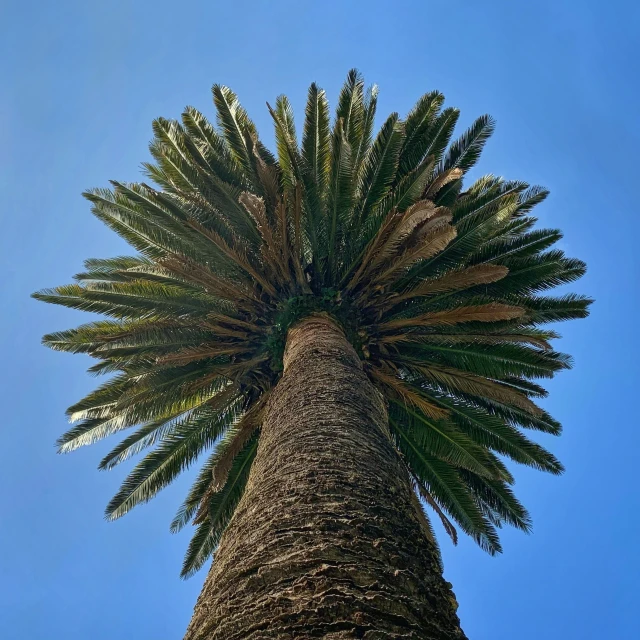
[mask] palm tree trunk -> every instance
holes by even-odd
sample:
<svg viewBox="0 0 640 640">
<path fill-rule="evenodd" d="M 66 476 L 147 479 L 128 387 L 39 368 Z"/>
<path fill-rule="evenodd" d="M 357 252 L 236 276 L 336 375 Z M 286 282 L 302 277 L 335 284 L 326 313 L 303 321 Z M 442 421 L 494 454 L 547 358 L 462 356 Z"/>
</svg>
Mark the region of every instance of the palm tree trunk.
<svg viewBox="0 0 640 640">
<path fill-rule="evenodd" d="M 284 372 L 267 405 L 258 451 L 245 492 L 233 518 L 220 543 L 216 556 L 199 598 L 185 640 L 245 640 L 273 638 L 334 638 L 463 640 L 452 591 L 441 575 L 436 551 L 422 529 L 406 471 L 388 436 L 387 415 L 382 398 L 364 373 L 359 358 L 337 325 L 326 316 L 316 315 L 305 319 L 289 331 L 284 358 Z"/>
</svg>

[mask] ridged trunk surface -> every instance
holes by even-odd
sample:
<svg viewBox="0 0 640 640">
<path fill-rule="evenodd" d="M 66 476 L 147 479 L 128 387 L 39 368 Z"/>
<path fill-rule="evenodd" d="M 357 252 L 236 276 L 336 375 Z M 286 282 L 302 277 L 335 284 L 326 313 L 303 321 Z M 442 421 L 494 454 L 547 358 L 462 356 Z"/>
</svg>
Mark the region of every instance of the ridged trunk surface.
<svg viewBox="0 0 640 640">
<path fill-rule="evenodd" d="M 327 317 L 318 314 L 304 320 L 289 331 L 284 359 L 284 372 L 268 403 L 258 449 L 245 493 L 229 526 L 223 536 L 184 640 L 251 640 L 279 638 L 464 640 L 459 624 L 455 598 L 440 572 L 432 543 L 424 535 L 412 496 L 407 474 L 389 438 L 385 403 L 362 370 L 360 360 L 340 329 Z"/>
</svg>

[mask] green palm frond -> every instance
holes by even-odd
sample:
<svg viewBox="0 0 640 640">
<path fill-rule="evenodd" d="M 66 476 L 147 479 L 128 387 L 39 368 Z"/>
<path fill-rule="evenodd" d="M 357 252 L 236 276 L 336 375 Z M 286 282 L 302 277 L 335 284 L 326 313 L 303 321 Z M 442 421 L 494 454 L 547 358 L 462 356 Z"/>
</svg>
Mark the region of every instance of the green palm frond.
<svg viewBox="0 0 640 640">
<path fill-rule="evenodd" d="M 246 112 L 239 102 L 235 93 L 228 88 L 220 85 L 214 85 L 212 89 L 214 101 L 217 110 L 218 122 L 228 150 L 232 158 L 243 170 L 246 176 L 252 176 L 252 169 L 253 165 L 251 152 L 247 144 L 247 137 L 256 133 L 255 125 L 251 121 Z"/>
<path fill-rule="evenodd" d="M 108 519 L 118 519 L 136 505 L 149 500 L 159 491 L 170 483 L 179 473 L 192 464 L 203 451 L 209 448 L 240 412 L 241 398 L 233 397 L 225 408 L 215 411 L 201 410 L 170 430 L 161 440 L 158 446 L 142 460 L 126 478 L 119 491 L 107 505 L 106 514 Z"/>
<path fill-rule="evenodd" d="M 338 98 L 334 130 L 334 139 L 339 140 L 343 135 L 352 150 L 356 150 L 360 147 L 363 136 L 365 123 L 365 103 L 364 82 L 362 76 L 356 69 L 351 69 L 348 74 Z M 340 133 L 338 133 L 337 126 L 340 122 Z"/>
<path fill-rule="evenodd" d="M 358 177 L 358 195 L 353 214 L 355 225 L 364 217 L 365 212 L 374 210 L 376 206 L 388 193 L 390 187 L 396 175 L 399 156 L 403 139 L 403 130 L 404 126 L 399 120 L 397 114 L 392 114 L 383 125 L 373 144 L 363 158 L 363 165 Z"/>
<path fill-rule="evenodd" d="M 224 485 L 220 490 L 213 493 L 208 501 L 206 517 L 198 525 L 186 554 L 182 568 L 181 577 L 186 578 L 198 571 L 214 552 L 216 547 L 244 492 L 248 478 L 250 469 L 257 450 L 257 438 L 253 438 L 235 458 Z"/>
<path fill-rule="evenodd" d="M 405 134 L 399 161 L 399 178 L 406 176 L 428 155 L 434 130 L 433 124 L 437 117 L 444 102 L 444 96 L 440 93 L 435 91 L 426 94 L 421 97 L 406 118 L 405 123 Z"/>
<path fill-rule="evenodd" d="M 332 284 L 337 268 L 337 259 L 336 254 L 342 246 L 346 227 L 352 210 L 354 194 L 354 187 L 352 155 L 352 149 L 347 139 L 342 119 L 337 121 L 334 130 L 331 167 L 327 197 L 327 227 L 328 231 L 327 264 L 326 268 L 328 276 L 324 281 Z"/>
<path fill-rule="evenodd" d="M 320 90 L 314 82 L 309 89 L 302 142 L 302 154 L 317 190 L 318 194 L 324 194 L 330 169 L 330 151 L 331 145 L 329 115 L 329 106 L 324 91 Z"/>
<path fill-rule="evenodd" d="M 443 161 L 442 170 L 446 171 L 456 167 L 463 171 L 467 171 L 475 165 L 479 158 L 485 144 L 494 131 L 495 127 L 495 122 L 490 116 L 484 115 L 477 119 L 473 124 L 463 135 L 460 139 L 451 144 Z"/>
<path fill-rule="evenodd" d="M 547 395 L 540 382 L 571 366 L 571 358 L 552 347 L 558 336 L 546 324 L 587 316 L 590 299 L 575 294 L 547 295 L 550 290 L 573 283 L 585 273 L 585 265 L 555 248 L 562 232 L 538 227 L 532 212 L 549 194 L 544 188 L 487 174 L 467 185 L 467 172 L 475 166 L 496 123 L 484 115 L 451 144 L 459 114 L 437 91 L 424 94 L 404 119 L 392 113 L 374 133 L 378 91 L 374 85 L 366 92 L 363 77 L 352 69 L 339 95 L 333 121 L 324 91 L 314 83 L 309 88 L 299 142 L 290 101 L 281 95 L 270 110 L 275 126 L 276 157 L 261 143 L 255 126 L 233 92 L 220 84 L 212 87 L 218 127 L 192 106 L 184 109 L 180 121 L 158 118 L 153 122 L 152 161 L 143 167 L 154 186 L 113 181 L 110 188 L 86 191 L 93 213 L 131 245 L 137 255 L 87 260 L 75 283 L 35 293 L 36 299 L 107 317 L 73 329 L 48 333 L 42 341 L 54 350 L 86 354 L 95 360 L 89 371 L 111 377 L 68 410 L 74 425 L 57 441 L 61 453 L 128 431 L 99 464 L 105 470 L 146 451 L 107 508 L 107 518 L 116 518 L 148 500 L 207 452 L 208 456 L 170 528 L 175 532 L 192 522 L 196 527 L 181 574 L 190 576 L 210 558 L 244 491 L 260 437 L 262 407 L 280 377 L 288 327 L 309 313 L 328 312 L 343 328 L 362 359 L 365 372 L 389 403 L 390 432 L 416 492 L 416 504 L 436 514 L 455 541 L 458 527 L 490 553 L 501 551 L 497 530 L 505 523 L 528 532 L 531 520 L 511 490 L 513 479 L 504 459 L 558 475 L 564 469 L 554 455 L 524 434 L 524 429 L 559 435 L 562 426 L 536 403 Z M 425 514 L 424 535 L 434 536 Z"/>
</svg>

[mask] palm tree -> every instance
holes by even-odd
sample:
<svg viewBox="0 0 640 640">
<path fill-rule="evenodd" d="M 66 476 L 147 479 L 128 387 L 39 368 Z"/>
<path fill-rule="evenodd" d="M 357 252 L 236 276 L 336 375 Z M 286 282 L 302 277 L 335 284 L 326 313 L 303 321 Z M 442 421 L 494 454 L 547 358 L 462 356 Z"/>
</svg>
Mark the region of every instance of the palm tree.
<svg viewBox="0 0 640 640">
<path fill-rule="evenodd" d="M 157 118 L 150 150 L 156 163 L 143 165 L 154 185 L 112 182 L 113 188 L 87 191 L 95 215 L 136 249 L 136 256 L 89 260 L 74 284 L 34 294 L 40 300 L 104 315 L 109 318 L 43 337 L 51 348 L 94 356 L 93 374 L 111 374 L 107 381 L 67 411 L 75 425 L 57 442 L 63 453 L 135 427 L 98 465 L 107 470 L 150 447 L 106 508 L 110 520 L 151 499 L 206 452 L 207 458 L 170 527 L 175 533 L 191 522 L 196 526 L 181 573 L 189 577 L 216 554 L 186 636 L 189 640 L 310 637 L 463 639 L 450 584 L 445 581 L 430 518 L 435 515 L 455 542 L 458 527 L 492 555 L 502 550 L 496 530 L 505 523 L 529 532 L 530 518 L 511 490 L 513 479 L 504 458 L 558 475 L 563 470 L 557 458 L 523 434 L 523 428 L 559 435 L 561 425 L 533 402 L 547 394 L 535 381 L 570 367 L 570 358 L 549 345 L 558 335 L 543 324 L 586 316 L 590 300 L 571 294 L 551 298 L 542 292 L 581 277 L 585 265 L 552 247 L 561 236 L 559 230 L 538 229 L 530 211 L 548 195 L 545 189 L 488 175 L 463 188 L 463 177 L 477 161 L 495 123 L 482 115 L 457 141 L 449 144 L 459 113 L 437 92 L 425 93 L 404 120 L 392 113 L 373 137 L 378 89 L 365 90 L 361 75 L 351 70 L 341 92 L 332 125 L 324 91 L 310 85 L 300 145 L 288 99 L 281 95 L 270 112 L 275 124 L 276 157 L 259 141 L 255 127 L 230 88 L 213 86 L 218 128 L 189 106 L 180 122 Z"/>
</svg>

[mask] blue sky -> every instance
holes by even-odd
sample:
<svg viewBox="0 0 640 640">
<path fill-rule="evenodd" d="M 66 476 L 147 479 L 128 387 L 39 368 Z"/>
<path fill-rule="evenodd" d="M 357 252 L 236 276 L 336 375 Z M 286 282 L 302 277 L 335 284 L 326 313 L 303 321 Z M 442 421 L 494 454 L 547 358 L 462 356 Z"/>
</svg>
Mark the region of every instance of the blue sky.
<svg viewBox="0 0 640 640">
<path fill-rule="evenodd" d="M 464 628 L 471 640 L 636 639 L 637 615 L 632 613 L 639 587 L 637 455 L 640 446 L 637 414 L 627 403 L 638 394 L 638 254 L 633 250 L 638 232 L 637 161 L 640 142 L 639 5 L 625 1 L 449 2 L 371 0 L 188 2 L 41 2 L 5 0 L 0 7 L 0 235 L 2 367 L 0 393 L 3 415 L 0 471 L 0 637 L 10 640 L 134 638 L 160 640 L 181 639 L 205 573 L 184 582 L 177 577 L 189 534 L 172 536 L 167 527 L 187 485 L 184 480 L 114 524 L 103 521 L 103 509 L 126 471 L 98 472 L 95 466 L 112 443 L 57 457 L 53 441 L 65 428 L 64 409 L 94 386 L 82 357 L 46 351 L 39 343 L 41 334 L 86 321 L 79 313 L 35 303 L 28 295 L 37 289 L 69 282 L 86 258 L 123 254 L 124 244 L 91 216 L 80 191 L 115 180 L 137 180 L 155 116 L 176 117 L 188 103 L 212 115 L 209 88 L 216 81 L 235 89 L 268 141 L 273 137 L 265 102 L 285 92 L 301 115 L 308 83 L 318 81 L 333 102 L 348 69 L 355 66 L 380 87 L 379 113 L 406 112 L 423 92 L 437 88 L 462 110 L 461 126 L 488 111 L 499 125 L 478 169 L 547 186 L 553 195 L 539 209 L 541 224 L 563 229 L 562 249 L 588 262 L 588 275 L 572 288 L 597 298 L 590 319 L 563 326 L 559 348 L 575 355 L 575 368 L 552 382 L 546 407 L 565 424 L 561 439 L 543 439 L 568 467 L 560 479 L 524 469 L 517 470 L 517 491 L 534 516 L 534 534 L 504 531 L 504 555 L 491 559 L 465 539 L 456 549 L 442 538 L 447 578 L 454 583 Z"/>
</svg>

